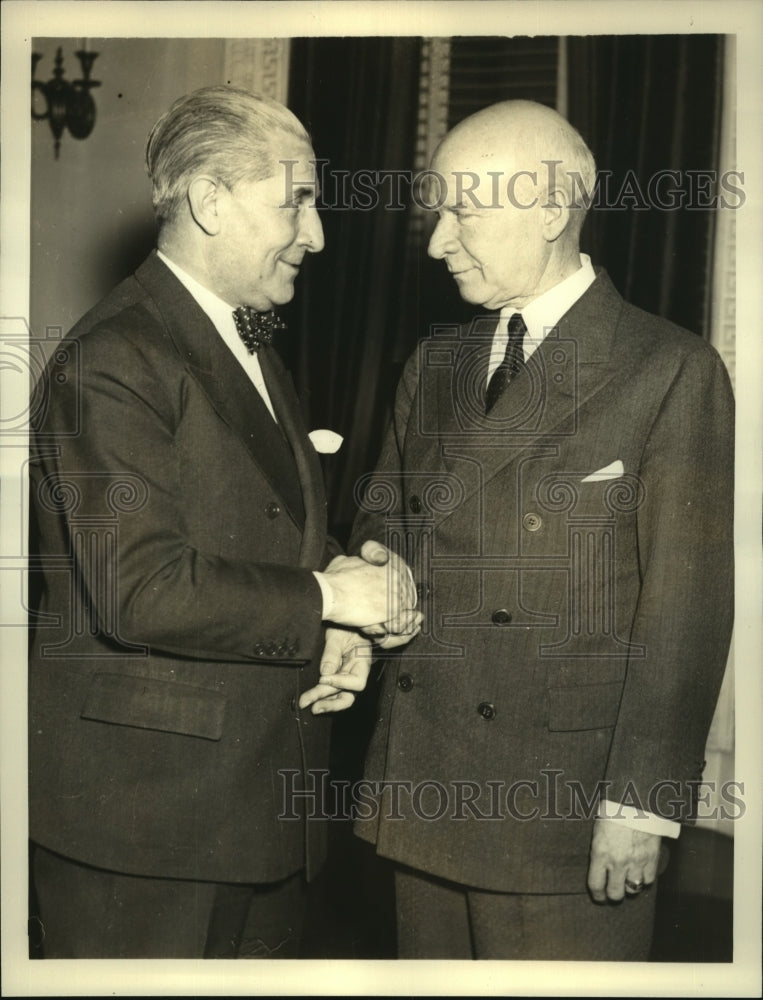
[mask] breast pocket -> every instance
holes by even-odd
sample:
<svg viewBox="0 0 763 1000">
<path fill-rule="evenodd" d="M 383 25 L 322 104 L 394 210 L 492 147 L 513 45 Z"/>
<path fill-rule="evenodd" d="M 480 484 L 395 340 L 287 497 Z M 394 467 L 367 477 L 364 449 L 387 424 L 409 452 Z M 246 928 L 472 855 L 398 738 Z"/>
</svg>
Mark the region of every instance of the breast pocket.
<svg viewBox="0 0 763 1000">
<path fill-rule="evenodd" d="M 225 696 L 211 689 L 122 674 L 99 673 L 94 675 L 80 713 L 81 719 L 104 723 L 172 733 L 214 741 L 221 740 L 226 702 Z"/>
<path fill-rule="evenodd" d="M 622 691 L 622 682 L 609 682 L 584 685 L 551 687 L 548 691 L 548 731 L 580 731 L 611 727 L 616 723 Z"/>
</svg>

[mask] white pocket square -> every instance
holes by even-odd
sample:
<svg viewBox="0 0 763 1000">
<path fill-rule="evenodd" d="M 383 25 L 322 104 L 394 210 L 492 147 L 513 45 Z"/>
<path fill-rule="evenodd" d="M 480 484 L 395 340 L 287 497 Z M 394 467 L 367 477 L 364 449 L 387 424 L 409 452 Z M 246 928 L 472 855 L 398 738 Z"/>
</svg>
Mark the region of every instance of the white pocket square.
<svg viewBox="0 0 763 1000">
<path fill-rule="evenodd" d="M 581 482 L 589 482 L 602 481 L 617 478 L 624 474 L 624 468 L 622 460 L 617 460 L 607 466 L 602 468 L 583 478 Z"/>
<path fill-rule="evenodd" d="M 327 429 L 319 429 L 311 431 L 308 435 L 316 451 L 322 454 L 335 454 L 343 443 L 343 437 L 337 433 Z"/>
</svg>

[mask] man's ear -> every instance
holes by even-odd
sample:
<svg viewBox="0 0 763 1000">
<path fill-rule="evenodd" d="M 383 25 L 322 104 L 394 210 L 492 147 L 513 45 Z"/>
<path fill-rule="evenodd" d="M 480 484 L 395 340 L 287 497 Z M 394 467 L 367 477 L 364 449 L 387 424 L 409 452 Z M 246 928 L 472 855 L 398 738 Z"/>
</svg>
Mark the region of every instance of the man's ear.
<svg viewBox="0 0 763 1000">
<path fill-rule="evenodd" d="M 222 193 L 221 184 L 210 176 L 200 175 L 193 178 L 188 188 L 187 196 L 190 212 L 197 225 L 209 235 L 215 235 L 219 232 L 221 223 L 220 212 L 220 200 Z"/>
<path fill-rule="evenodd" d="M 543 231 L 545 239 L 549 242 L 554 242 L 566 229 L 570 221 L 570 211 L 567 193 L 562 188 L 553 188 L 548 191 L 546 200 L 542 208 Z"/>
</svg>

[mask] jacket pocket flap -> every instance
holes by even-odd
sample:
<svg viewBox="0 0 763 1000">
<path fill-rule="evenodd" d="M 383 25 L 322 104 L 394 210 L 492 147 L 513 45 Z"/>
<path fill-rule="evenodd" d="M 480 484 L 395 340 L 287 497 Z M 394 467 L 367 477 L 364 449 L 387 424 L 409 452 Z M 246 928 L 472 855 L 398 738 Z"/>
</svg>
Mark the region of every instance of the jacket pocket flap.
<svg viewBox="0 0 763 1000">
<path fill-rule="evenodd" d="M 548 726 L 549 731 L 570 731 L 596 729 L 614 726 L 617 718 L 622 690 L 622 682 L 612 682 L 575 686 L 554 687 L 548 690 L 549 705 Z"/>
<path fill-rule="evenodd" d="M 121 674 L 98 673 L 94 676 L 80 716 L 84 719 L 198 737 L 215 741 L 221 739 L 226 698 L 219 692 L 189 685 Z"/>
</svg>

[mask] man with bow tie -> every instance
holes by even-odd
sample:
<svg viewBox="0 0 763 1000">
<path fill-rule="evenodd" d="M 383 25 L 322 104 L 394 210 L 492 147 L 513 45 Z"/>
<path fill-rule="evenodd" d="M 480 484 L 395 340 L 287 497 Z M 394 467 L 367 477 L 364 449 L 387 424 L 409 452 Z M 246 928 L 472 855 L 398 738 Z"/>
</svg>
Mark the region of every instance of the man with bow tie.
<svg viewBox="0 0 763 1000">
<path fill-rule="evenodd" d="M 37 909 L 33 914 L 45 957 L 234 957 L 238 955 L 295 956 L 306 887 L 325 855 L 325 825 L 283 799 L 296 772 L 303 788 L 318 787 L 328 761 L 329 721 L 300 711 L 300 696 L 317 685 L 320 668 L 352 672 L 368 653 L 369 641 L 356 630 L 386 622 L 393 632 L 386 645 L 407 641 L 417 628 L 415 589 L 406 566 L 375 542 L 358 557 L 344 557 L 326 531 L 326 504 L 318 456 L 303 424 L 293 386 L 272 345 L 274 308 L 290 300 L 304 255 L 323 250 L 323 234 L 316 208 L 315 154 L 300 122 L 279 103 L 220 85 L 180 98 L 150 131 L 146 154 L 159 230 L 158 251 L 82 319 L 56 351 L 44 378 L 34 440 L 30 492 L 44 583 L 30 654 L 30 830 Z M 346 707 L 354 695 L 322 690 L 325 710 Z"/>
<path fill-rule="evenodd" d="M 462 330 L 441 325 L 421 343 L 402 376 L 390 430 L 355 525 L 350 550 L 371 537 L 397 548 L 415 569 L 424 619 L 421 634 L 384 668 L 378 723 L 368 752 L 365 779 L 379 793 L 375 809 L 365 802 L 357 831 L 396 864 L 398 955 L 404 958 L 647 960 L 662 848 L 691 817 L 706 739 L 728 653 L 733 605 L 733 401 L 728 376 L 716 352 L 698 337 L 625 303 L 603 270 L 579 252 L 579 234 L 595 179 L 595 161 L 580 136 L 556 111 L 519 100 L 486 108 L 456 126 L 434 153 L 432 202 L 438 216 L 428 253 L 448 266 L 462 297 L 482 312 Z M 357 690 L 360 678 L 337 676 L 326 684 Z"/>
</svg>

